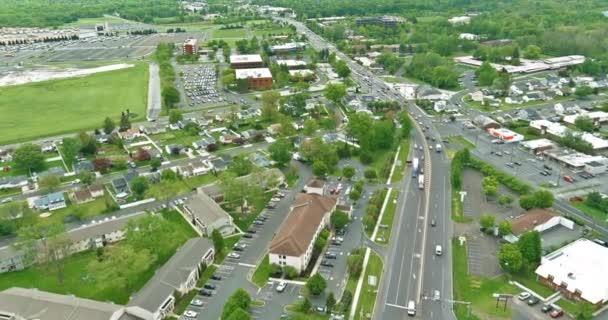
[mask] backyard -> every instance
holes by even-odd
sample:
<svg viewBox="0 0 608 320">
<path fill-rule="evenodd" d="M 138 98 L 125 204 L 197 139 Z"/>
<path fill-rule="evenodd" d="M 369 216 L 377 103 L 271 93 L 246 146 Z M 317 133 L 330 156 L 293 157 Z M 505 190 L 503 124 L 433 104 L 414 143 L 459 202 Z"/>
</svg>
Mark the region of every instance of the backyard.
<svg viewBox="0 0 608 320">
<path fill-rule="evenodd" d="M 148 66 L 143 63 L 138 63 L 133 67 L 120 70 L 97 73 L 89 76 L 47 81 L 0 88 L 0 103 L 3 107 L 3 114 L 0 120 L 0 130 L 3 134 L 0 138 L 0 144 L 31 140 L 35 138 L 101 127 L 104 117 L 109 116 L 118 120 L 121 111 L 129 109 L 134 116 L 132 122 L 144 118 L 147 98 Z"/>
</svg>

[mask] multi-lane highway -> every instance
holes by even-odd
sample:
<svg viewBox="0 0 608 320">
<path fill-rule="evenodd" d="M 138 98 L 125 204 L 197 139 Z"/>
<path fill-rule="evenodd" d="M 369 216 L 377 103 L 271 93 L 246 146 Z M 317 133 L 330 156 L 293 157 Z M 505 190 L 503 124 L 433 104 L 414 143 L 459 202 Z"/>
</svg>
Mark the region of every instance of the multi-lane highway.
<svg viewBox="0 0 608 320">
<path fill-rule="evenodd" d="M 424 148 L 420 150 L 412 150 L 412 154 L 427 159 L 424 163 L 426 182 L 425 190 L 419 190 L 417 180 L 411 178 L 409 170 L 400 184 L 397 210 L 393 224 L 392 234 L 396 235 L 390 242 L 384 265 L 384 276 L 380 284 L 374 315 L 374 319 L 401 319 L 405 317 L 408 302 L 412 300 L 416 302 L 417 318 L 424 319 L 454 319 L 450 302 L 452 295 L 450 238 L 451 233 L 449 197 L 448 161 L 444 154 L 429 151 L 426 135 L 433 136 L 440 142 L 439 135 L 423 112 L 414 105 L 410 105 L 408 110 L 417 123 L 412 145 L 416 144 Z M 394 90 L 382 80 L 338 50 L 332 45 L 311 31 L 303 24 L 295 20 L 278 18 L 295 26 L 298 32 L 307 36 L 310 43 L 316 49 L 328 49 L 340 59 L 346 62 L 352 71 L 351 77 L 359 84 L 374 87 L 375 94 L 382 98 L 399 101 L 403 99 L 399 93 Z M 442 245 L 443 253 L 440 257 L 434 254 L 436 245 Z M 439 299 L 433 300 L 435 290 L 439 291 Z M 436 227 L 430 226 L 430 219 L 435 219 Z M 423 125 L 426 131 L 423 136 Z"/>
</svg>

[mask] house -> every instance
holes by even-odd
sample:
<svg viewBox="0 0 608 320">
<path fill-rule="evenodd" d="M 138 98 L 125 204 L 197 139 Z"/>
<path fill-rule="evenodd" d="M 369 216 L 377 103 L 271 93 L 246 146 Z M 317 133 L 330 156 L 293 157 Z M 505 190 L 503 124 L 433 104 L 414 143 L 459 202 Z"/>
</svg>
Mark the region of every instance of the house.
<svg viewBox="0 0 608 320">
<path fill-rule="evenodd" d="M 253 129 L 249 129 L 242 132 L 241 133 L 242 138 L 247 141 L 250 140 L 254 139 L 256 136 L 261 135 L 261 134 L 262 133 L 257 130 Z"/>
<path fill-rule="evenodd" d="M 249 156 L 249 160 L 256 166 L 262 168 L 271 166 L 271 161 L 267 159 L 268 158 L 260 153 L 254 153 Z"/>
<path fill-rule="evenodd" d="M 205 161 L 198 159 L 192 162 L 191 162 L 186 165 L 179 167 L 179 171 L 181 175 L 185 177 L 198 176 L 202 175 L 208 172 L 212 169 L 210 165 L 208 165 Z"/>
<path fill-rule="evenodd" d="M 55 152 L 56 150 L 56 146 L 54 142 L 46 141 L 47 142 L 43 142 L 40 147 L 41 147 L 41 151 L 46 153 L 51 152 Z"/>
<path fill-rule="evenodd" d="M 541 264 L 535 271 L 539 282 L 561 292 L 562 295 L 571 300 L 578 301 L 586 301 L 599 308 L 608 301 L 608 260 L 608 248 L 605 247 L 585 238 L 581 238 L 541 258 Z"/>
<path fill-rule="evenodd" d="M 87 171 L 92 172 L 95 170 L 93 163 L 89 160 L 83 160 L 78 162 L 74 165 L 74 169 L 77 174 Z"/>
<path fill-rule="evenodd" d="M 198 53 L 198 43 L 197 39 L 186 39 L 183 45 L 183 54 L 186 55 L 193 55 Z"/>
<path fill-rule="evenodd" d="M 8 177 L 0 177 L 0 190 L 4 189 L 8 189 L 24 187 L 28 184 L 28 178 L 25 176 L 10 176 Z"/>
<path fill-rule="evenodd" d="M 215 139 L 213 137 L 209 136 L 207 136 L 200 140 L 192 143 L 193 146 L 195 150 L 207 149 L 208 146 L 213 145 L 217 143 Z"/>
<path fill-rule="evenodd" d="M 478 116 L 474 118 L 473 123 L 479 127 L 485 130 L 491 128 L 499 128 L 500 124 L 491 118 L 484 115 L 478 115 Z"/>
<path fill-rule="evenodd" d="M 304 189 L 306 193 L 311 194 L 324 195 L 325 189 L 325 181 L 317 179 L 312 179 L 310 182 L 305 185 Z"/>
<path fill-rule="evenodd" d="M 591 119 L 596 126 L 598 126 L 604 123 L 608 123 L 608 113 L 606 112 L 600 111 L 597 111 L 593 112 L 584 112 L 572 115 L 565 116 L 563 119 L 564 122 L 571 124 L 575 124 L 576 119 L 580 117 L 581 116 L 585 116 Z"/>
<path fill-rule="evenodd" d="M 96 142 L 101 144 L 110 142 L 111 136 L 112 135 L 101 133 L 94 135 L 94 137 Z"/>
<path fill-rule="evenodd" d="M 198 237 L 189 240 L 177 250 L 177 251 L 161 268 L 157 270 L 153 277 L 133 296 L 127 305 L 132 307 L 137 306 L 153 314 L 153 320 L 159 320 L 163 319 L 171 314 L 174 309 L 176 300 L 176 295 L 183 295 L 195 288 L 201 273 L 201 268 L 212 264 L 215 253 L 213 245 L 209 239 Z"/>
<path fill-rule="evenodd" d="M 130 221 L 135 220 L 148 214 L 144 212 L 140 212 L 119 217 L 109 217 L 99 220 L 92 220 L 88 223 L 81 226 L 75 229 L 70 230 L 67 234 L 68 238 L 71 242 L 70 253 L 72 254 L 92 249 L 101 248 L 107 245 L 115 243 L 125 239 L 127 226 Z"/>
<path fill-rule="evenodd" d="M 272 74 L 268 68 L 251 68 L 247 69 L 235 69 L 235 77 L 237 81 L 242 80 L 247 80 L 248 88 L 253 90 L 264 89 L 270 89 L 273 81 Z"/>
<path fill-rule="evenodd" d="M 126 178 L 124 177 L 120 177 L 112 180 L 111 183 L 114 190 L 117 195 L 120 194 L 126 194 L 130 193 L 130 189 Z"/>
<path fill-rule="evenodd" d="M 94 200 L 94 199 L 90 192 L 87 188 L 83 188 L 73 192 L 71 195 L 71 198 L 75 203 L 80 204 L 90 202 Z"/>
<path fill-rule="evenodd" d="M 184 149 L 183 146 L 176 144 L 170 144 L 165 146 L 165 150 L 167 154 L 172 155 L 176 155 L 180 154 L 183 150 Z"/>
<path fill-rule="evenodd" d="M 53 211 L 67 207 L 63 192 L 55 192 L 39 197 L 33 201 L 33 208 L 44 211 L 45 210 Z"/>
<path fill-rule="evenodd" d="M 482 91 L 474 91 L 476 92 L 470 93 L 470 96 L 472 101 L 482 103 L 484 100 L 484 95 Z"/>
<path fill-rule="evenodd" d="M 124 140 L 127 141 L 131 141 L 136 138 L 140 136 L 140 130 L 137 128 L 131 128 L 127 130 L 122 132 L 119 132 L 119 136 Z"/>
<path fill-rule="evenodd" d="M 439 113 L 440 112 L 444 112 L 451 113 L 458 112 L 459 109 L 457 105 L 450 102 L 451 101 L 445 100 L 434 101 L 433 107 L 434 111 Z"/>
<path fill-rule="evenodd" d="M 198 192 L 188 199 L 183 206 L 185 213 L 192 224 L 196 226 L 203 234 L 210 236 L 213 230 L 217 230 L 223 235 L 228 235 L 233 233 L 235 229 L 232 217 L 217 204 L 213 199 L 203 192 Z"/>
<path fill-rule="evenodd" d="M 223 156 L 215 157 L 213 158 L 208 160 L 208 161 L 211 165 L 213 169 L 216 173 L 220 171 L 225 171 L 228 167 L 228 166 L 231 162 L 232 158 L 228 155 L 221 155 Z"/>
<path fill-rule="evenodd" d="M 226 133 L 221 136 L 220 135 L 219 141 L 223 144 L 227 144 L 236 143 L 236 140 L 240 138 L 239 136 L 233 134 L 227 133 Z"/>
<path fill-rule="evenodd" d="M 262 57 L 258 54 L 252 54 L 248 55 L 231 55 L 229 61 L 230 59 L 230 64 L 232 69 L 253 68 L 259 68 L 263 66 L 263 62 Z"/>
<path fill-rule="evenodd" d="M 549 134 L 556 137 L 565 137 L 568 128 L 558 123 L 553 122 L 546 120 L 542 119 L 540 120 L 534 120 L 530 122 L 530 127 L 534 128 L 540 131 L 541 134 Z"/>
<path fill-rule="evenodd" d="M 437 100 L 443 100 L 447 98 L 441 91 L 430 86 L 424 85 L 422 85 L 417 88 L 416 93 L 417 99 L 428 100 L 434 101 Z"/>
<path fill-rule="evenodd" d="M 271 135 L 276 135 L 280 133 L 281 128 L 281 124 L 277 123 L 276 123 L 269 126 L 268 125 L 267 132 Z"/>
<path fill-rule="evenodd" d="M 532 209 L 512 219 L 511 224 L 512 229 L 511 234 L 504 237 L 506 241 L 513 243 L 517 242 L 519 238 L 523 233 L 534 230 L 540 233 L 559 226 L 572 230 L 574 229 L 574 222 L 551 211 L 546 209 Z"/>
<path fill-rule="evenodd" d="M 336 199 L 332 197 L 321 196 L 316 194 L 309 194 L 299 193 L 294 202 L 287 217 L 282 224 L 271 242 L 269 249 L 269 260 L 270 264 L 277 264 L 281 266 L 290 266 L 296 269 L 300 273 L 306 269 L 311 258 L 315 240 L 323 229 L 328 226 L 331 214 L 334 210 L 336 206 Z"/>
<path fill-rule="evenodd" d="M 475 34 L 467 33 L 461 33 L 459 36 L 459 40 L 462 40 L 475 41 L 480 39 L 480 36 Z"/>
<path fill-rule="evenodd" d="M 528 102 L 544 100 L 546 97 L 544 94 L 544 93 L 537 91 L 532 91 L 534 92 L 529 92 L 525 94 L 522 98 L 523 101 L 527 103 Z"/>
<path fill-rule="evenodd" d="M 508 104 L 520 104 L 524 103 L 524 101 L 521 97 L 515 96 L 509 96 L 505 98 L 505 103 Z"/>
<path fill-rule="evenodd" d="M 35 289 L 30 289 L 14 287 L 0 291 L 0 316 L 4 319 L 12 320 L 25 319 L 58 320 L 80 320 L 84 319 L 91 320 L 158 320 L 151 313 L 139 307 L 135 306 L 127 307 L 112 303 L 96 301 L 77 297 L 73 295 L 64 295 L 42 291 Z"/>
</svg>

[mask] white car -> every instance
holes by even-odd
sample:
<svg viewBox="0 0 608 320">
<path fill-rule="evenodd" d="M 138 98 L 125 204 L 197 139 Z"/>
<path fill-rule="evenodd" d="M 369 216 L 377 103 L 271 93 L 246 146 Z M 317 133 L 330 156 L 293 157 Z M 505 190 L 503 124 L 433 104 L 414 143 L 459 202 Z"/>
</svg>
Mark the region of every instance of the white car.
<svg viewBox="0 0 608 320">
<path fill-rule="evenodd" d="M 528 299 L 529 297 L 530 299 L 531 294 L 528 292 L 522 292 L 518 295 L 518 299 L 524 301 Z"/>
<path fill-rule="evenodd" d="M 203 306 L 203 301 L 199 299 L 194 299 L 196 300 L 192 300 L 190 304 L 193 306 Z"/>
<path fill-rule="evenodd" d="M 230 252 L 228 255 L 229 258 L 239 259 L 240 257 L 240 255 L 239 254 L 234 252 Z"/>
<path fill-rule="evenodd" d="M 435 248 L 435 253 L 437 256 L 441 256 L 442 254 L 442 249 L 441 245 L 437 245 Z"/>
<path fill-rule="evenodd" d="M 186 310 L 188 311 L 185 311 L 183 315 L 190 318 L 194 318 L 198 316 L 198 313 L 194 311 L 190 310 Z"/>
<path fill-rule="evenodd" d="M 278 292 L 283 292 L 285 289 L 287 285 L 288 284 L 284 281 L 282 281 L 277 285 L 276 290 Z"/>
</svg>

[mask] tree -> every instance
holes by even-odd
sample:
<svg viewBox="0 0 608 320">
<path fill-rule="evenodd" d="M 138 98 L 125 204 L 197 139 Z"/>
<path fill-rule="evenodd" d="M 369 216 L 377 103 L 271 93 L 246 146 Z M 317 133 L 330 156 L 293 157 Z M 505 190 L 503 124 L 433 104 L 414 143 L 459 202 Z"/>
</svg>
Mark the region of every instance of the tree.
<svg viewBox="0 0 608 320">
<path fill-rule="evenodd" d="M 499 235 L 504 236 L 511 234 L 512 230 L 512 226 L 510 221 L 508 220 L 502 220 L 498 225 L 498 231 Z"/>
<path fill-rule="evenodd" d="M 224 319 L 229 320 L 249 320 L 251 319 L 251 315 L 246 311 L 240 308 L 236 308 L 227 318 Z"/>
<path fill-rule="evenodd" d="M 357 254 L 353 253 L 351 255 L 347 257 L 347 264 L 348 272 L 352 275 L 356 277 L 357 277 L 361 274 L 363 267 L 364 257 L 362 254 L 358 253 Z"/>
<path fill-rule="evenodd" d="M 280 97 L 280 93 L 274 90 L 264 91 L 261 96 L 262 108 L 261 113 L 262 111 L 262 118 L 267 121 L 275 121 L 277 116 L 277 107 Z"/>
<path fill-rule="evenodd" d="M 580 130 L 588 132 L 593 132 L 595 128 L 595 125 L 593 121 L 589 116 L 585 115 L 580 115 L 575 119 L 574 123 L 576 127 Z"/>
<path fill-rule="evenodd" d="M 80 143 L 81 147 L 79 151 L 84 154 L 87 155 L 92 155 L 96 154 L 97 150 L 97 142 L 94 136 L 90 135 L 85 132 L 80 132 L 78 136 Z"/>
<path fill-rule="evenodd" d="M 328 170 L 328 168 L 326 164 L 320 161 L 315 161 L 312 166 L 312 170 L 314 175 L 318 177 L 323 177 L 327 174 Z"/>
<path fill-rule="evenodd" d="M 160 168 L 161 164 L 162 164 L 160 159 L 155 157 L 156 158 L 151 159 L 150 164 L 150 165 L 154 172 L 155 171 Z M 171 171 L 170 169 L 169 171 Z"/>
<path fill-rule="evenodd" d="M 312 306 L 312 304 L 308 298 L 306 297 L 305 297 L 300 306 L 300 312 L 307 313 L 311 310 Z"/>
<path fill-rule="evenodd" d="M 342 84 L 327 83 L 325 91 L 325 97 L 330 100 L 336 103 L 338 103 L 346 94 L 346 86 Z"/>
<path fill-rule="evenodd" d="M 326 311 L 328 314 L 332 312 L 336 304 L 336 301 L 333 292 L 330 292 L 327 297 L 326 300 Z"/>
<path fill-rule="evenodd" d="M 141 162 L 150 160 L 151 156 L 149 152 L 146 150 L 142 148 L 140 148 L 134 153 L 136 154 L 132 157 L 137 161 L 141 161 Z"/>
<path fill-rule="evenodd" d="M 506 95 L 508 92 L 512 82 L 511 75 L 505 72 L 501 72 L 494 80 L 492 84 L 493 88 L 502 92 L 502 95 Z"/>
<path fill-rule="evenodd" d="M 169 121 L 171 124 L 175 124 L 182 120 L 183 118 L 182 113 L 177 110 L 171 110 L 169 113 Z"/>
<path fill-rule="evenodd" d="M 482 64 L 475 72 L 476 77 L 479 85 L 482 86 L 491 86 L 498 75 L 497 71 L 491 66 L 489 62 L 485 61 Z"/>
<path fill-rule="evenodd" d="M 594 306 L 590 303 L 585 301 L 579 303 L 577 308 L 576 315 L 576 320 L 589 320 L 593 319 L 593 314 L 596 310 Z"/>
<path fill-rule="evenodd" d="M 106 158 L 96 158 L 92 161 L 95 171 L 102 173 L 104 173 L 111 167 L 112 163 L 110 159 Z"/>
<path fill-rule="evenodd" d="M 231 71 L 222 75 L 221 80 L 222 86 L 227 87 L 231 87 L 235 85 L 236 84 L 236 80 L 235 75 L 233 70 L 229 70 Z"/>
<path fill-rule="evenodd" d="M 122 112 L 121 114 L 121 118 L 119 124 L 119 131 L 123 132 L 131 128 L 130 116 L 128 112 Z"/>
<path fill-rule="evenodd" d="M 482 179 L 482 185 L 483 191 L 486 196 L 492 196 L 496 194 L 497 192 L 498 185 L 498 181 L 496 177 L 494 176 L 487 176 Z"/>
<path fill-rule="evenodd" d="M 239 310 L 248 310 L 250 306 L 251 302 L 251 298 L 247 292 L 243 289 L 239 288 L 228 298 L 225 304 L 223 309 L 221 319 L 242 319 L 240 318 L 232 318 L 234 313 L 240 314 Z"/>
<path fill-rule="evenodd" d="M 145 177 L 141 176 L 137 177 L 136 177 L 131 180 L 130 186 L 132 191 L 136 194 L 138 198 L 142 198 L 146 190 L 148 189 L 149 185 L 148 181 Z"/>
<path fill-rule="evenodd" d="M 376 170 L 372 168 L 369 168 L 365 170 L 364 174 L 365 178 L 371 180 L 377 178 L 377 174 Z"/>
<path fill-rule="evenodd" d="M 161 93 L 163 101 L 166 107 L 170 109 L 171 108 L 180 101 L 180 94 L 178 90 L 172 85 L 168 86 L 166 86 L 162 89 Z"/>
<path fill-rule="evenodd" d="M 519 200 L 519 204 L 521 208 L 525 210 L 529 210 L 535 207 L 535 199 L 533 195 L 522 195 Z"/>
<path fill-rule="evenodd" d="M 525 262 L 535 264 L 539 262 L 542 254 L 542 250 L 540 234 L 538 231 L 532 230 L 533 231 L 528 231 L 522 234 L 519 238 L 517 245 L 520 251 Z"/>
<path fill-rule="evenodd" d="M 215 251 L 218 254 L 222 252 L 224 248 L 225 244 L 224 243 L 224 239 L 222 235 L 219 231 L 218 229 L 213 229 L 211 236 L 213 243 Z"/>
<path fill-rule="evenodd" d="M 107 117 L 106 117 L 103 124 L 103 129 L 104 133 L 109 134 L 111 134 L 114 130 L 116 128 L 116 124 L 115 123 L 111 118 Z"/>
<path fill-rule="evenodd" d="M 580 98 L 583 98 L 587 96 L 592 94 L 594 92 L 592 88 L 588 86 L 584 85 L 582 86 L 580 86 L 575 89 L 575 95 Z"/>
<path fill-rule="evenodd" d="M 311 118 L 306 120 L 305 119 L 303 131 L 304 135 L 309 137 L 313 135 L 318 129 L 318 126 L 317 121 Z"/>
<path fill-rule="evenodd" d="M 76 158 L 82 146 L 81 145 L 79 140 L 75 138 L 64 138 L 62 141 L 61 152 L 63 157 L 67 164 L 68 163 L 72 163 Z"/>
<path fill-rule="evenodd" d="M 541 48 L 535 45 L 527 45 L 523 52 L 523 57 L 527 59 L 537 59 L 540 57 L 541 53 Z"/>
<path fill-rule="evenodd" d="M 135 250 L 131 245 L 121 245 L 119 246 L 110 246 L 104 250 L 100 260 L 93 260 L 87 267 L 88 271 L 97 275 L 95 280 L 98 286 L 105 288 L 115 287 L 130 291 L 139 280 L 139 276 L 143 270 L 148 270 L 158 258 L 147 249 Z"/>
<path fill-rule="evenodd" d="M 502 195 L 498 197 L 498 201 L 497 199 L 499 205 L 504 206 L 510 205 L 513 201 L 513 198 L 510 196 L 506 195 Z"/>
<path fill-rule="evenodd" d="M 55 191 L 60 185 L 61 183 L 60 178 L 53 174 L 49 174 L 40 178 L 38 182 L 40 188 L 49 192 Z"/>
<path fill-rule="evenodd" d="M 13 154 L 13 160 L 15 164 L 15 168 L 24 171 L 24 172 L 37 171 L 44 169 L 45 165 L 45 160 L 41 150 L 40 146 L 28 143 L 22 145 L 15 150 Z"/>
<path fill-rule="evenodd" d="M 335 230 L 339 230 L 343 228 L 348 224 L 349 220 L 349 218 L 347 214 L 342 211 L 338 210 L 337 210 L 331 215 L 330 219 L 330 223 L 333 229 Z"/>
<path fill-rule="evenodd" d="M 307 287 L 312 295 L 320 295 L 325 289 L 327 285 L 325 279 L 318 273 L 316 273 L 308 279 L 306 283 L 306 287 Z"/>
<path fill-rule="evenodd" d="M 342 173 L 343 177 L 344 177 L 349 180 L 355 175 L 355 171 L 354 167 L 350 166 L 346 166 L 342 169 Z"/>
<path fill-rule="evenodd" d="M 96 177 L 95 174 L 90 171 L 86 170 L 81 172 L 78 175 L 78 180 L 79 178 L 81 182 L 86 185 L 92 185 L 95 180 Z"/>
<path fill-rule="evenodd" d="M 17 243 L 16 247 L 23 252 L 23 260 L 25 265 L 36 263 L 45 264 L 50 270 L 55 272 L 58 279 L 59 283 L 63 283 L 64 262 L 63 257 L 70 254 L 71 241 L 65 232 L 65 228 L 63 224 L 59 222 L 42 222 L 38 223 L 25 225 L 17 231 Z"/>
<path fill-rule="evenodd" d="M 161 173 L 161 180 L 166 181 L 174 181 L 178 178 L 177 173 L 172 170 L 168 169 L 167 170 L 163 170 Z"/>
<path fill-rule="evenodd" d="M 336 74 L 337 73 L 339 77 L 344 78 L 348 77 L 350 75 L 351 71 L 347 64 L 342 60 L 340 60 L 335 63 Z"/>
<path fill-rule="evenodd" d="M 540 208 L 548 208 L 552 207 L 554 201 L 554 197 L 553 193 L 547 190 L 542 189 L 540 190 L 535 191 L 533 195 L 535 200 L 535 207 Z"/>
<path fill-rule="evenodd" d="M 271 159 L 277 162 L 278 165 L 282 167 L 289 163 L 293 149 L 293 145 L 286 139 L 281 139 L 283 140 L 278 140 L 269 146 L 268 150 L 270 154 Z"/>
<path fill-rule="evenodd" d="M 233 172 L 238 176 L 243 176 L 248 174 L 252 172 L 253 167 L 252 163 L 245 156 L 239 155 L 235 156 L 229 166 L 229 170 Z"/>
<path fill-rule="evenodd" d="M 485 230 L 489 230 L 493 228 L 495 224 L 495 219 L 494 215 L 488 214 L 482 214 L 480 218 L 480 224 L 481 228 Z"/>
<path fill-rule="evenodd" d="M 514 273 L 520 271 L 523 264 L 523 260 L 521 252 L 516 244 L 505 244 L 499 249 L 498 256 L 499 264 L 503 270 Z"/>
</svg>

